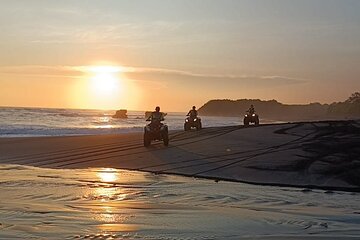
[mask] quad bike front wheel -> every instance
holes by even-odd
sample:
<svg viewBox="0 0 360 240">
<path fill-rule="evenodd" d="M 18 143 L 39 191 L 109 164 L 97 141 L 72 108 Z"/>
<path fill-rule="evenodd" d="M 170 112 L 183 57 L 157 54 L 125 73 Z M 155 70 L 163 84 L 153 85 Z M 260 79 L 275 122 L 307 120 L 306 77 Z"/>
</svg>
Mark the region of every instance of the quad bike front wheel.
<svg viewBox="0 0 360 240">
<path fill-rule="evenodd" d="M 185 123 L 184 125 L 184 129 L 185 131 L 189 131 L 191 128 L 189 123 Z"/>
<path fill-rule="evenodd" d="M 146 147 L 149 147 L 151 143 L 151 141 L 148 135 L 148 134 L 145 133 L 144 136 L 144 140 L 143 138 L 144 142 L 144 146 Z"/>
<path fill-rule="evenodd" d="M 169 145 L 169 137 L 167 132 L 163 133 L 163 137 L 162 135 L 164 145 L 167 146 Z"/>
<path fill-rule="evenodd" d="M 249 120 L 246 118 L 244 118 L 244 124 L 245 126 L 249 126 Z"/>
</svg>

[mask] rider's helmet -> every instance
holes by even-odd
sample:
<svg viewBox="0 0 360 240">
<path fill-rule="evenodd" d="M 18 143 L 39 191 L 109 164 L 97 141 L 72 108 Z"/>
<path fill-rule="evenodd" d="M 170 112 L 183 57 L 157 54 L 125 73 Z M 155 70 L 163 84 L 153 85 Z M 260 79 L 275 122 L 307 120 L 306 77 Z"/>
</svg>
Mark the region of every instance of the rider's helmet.
<svg viewBox="0 0 360 240">
<path fill-rule="evenodd" d="M 158 106 L 155 108 L 156 112 L 160 112 L 160 107 Z"/>
<path fill-rule="evenodd" d="M 253 107 L 252 103 L 250 107 L 253 108 L 254 106 Z"/>
<path fill-rule="evenodd" d="M 194 110 L 197 108 L 194 106 L 191 108 Z"/>
</svg>

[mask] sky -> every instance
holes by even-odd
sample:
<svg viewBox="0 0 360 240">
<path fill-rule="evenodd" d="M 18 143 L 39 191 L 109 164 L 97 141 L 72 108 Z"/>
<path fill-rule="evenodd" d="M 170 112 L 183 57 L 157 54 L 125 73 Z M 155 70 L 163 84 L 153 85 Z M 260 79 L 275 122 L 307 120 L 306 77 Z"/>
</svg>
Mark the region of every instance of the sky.
<svg viewBox="0 0 360 240">
<path fill-rule="evenodd" d="M 199 107 L 211 99 L 275 99 L 286 104 L 305 104 L 313 102 L 328 103 L 346 100 L 354 91 L 360 91 L 360 1 L 356 0 L 173 0 L 79 0 L 75 1 L 61 0 L 2 0 L 0 11 L 0 106 L 19 106 L 69 108 L 150 110 L 159 105 L 167 111 L 186 111 L 194 105 Z"/>
</svg>

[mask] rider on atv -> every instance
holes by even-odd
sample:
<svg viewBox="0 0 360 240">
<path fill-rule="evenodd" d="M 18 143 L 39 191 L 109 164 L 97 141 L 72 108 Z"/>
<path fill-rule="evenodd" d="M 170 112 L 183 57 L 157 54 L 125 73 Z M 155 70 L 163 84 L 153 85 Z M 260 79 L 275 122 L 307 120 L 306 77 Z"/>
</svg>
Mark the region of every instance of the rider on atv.
<svg viewBox="0 0 360 240">
<path fill-rule="evenodd" d="M 190 119 L 194 119 L 197 118 L 198 114 L 198 113 L 195 106 L 194 107 L 193 105 L 192 110 L 190 110 L 188 114 L 185 116 L 190 116 Z"/>
<path fill-rule="evenodd" d="M 163 113 L 160 112 L 160 108 L 161 107 L 157 106 L 154 112 L 152 112 L 148 119 L 147 120 L 147 121 L 151 121 L 150 125 L 153 127 L 154 126 L 163 124 L 160 122 L 165 120 L 164 119 Z"/>
<path fill-rule="evenodd" d="M 249 110 L 246 111 L 251 115 L 253 115 L 255 112 L 254 106 L 252 104 L 249 109 Z"/>
<path fill-rule="evenodd" d="M 245 112 L 247 112 L 247 114 L 245 114 L 244 119 L 243 121 L 245 126 L 248 126 L 250 122 L 251 123 L 254 123 L 255 125 L 259 125 L 259 118 L 258 114 L 255 113 L 255 110 L 253 105 L 251 105 L 249 109 Z"/>
<path fill-rule="evenodd" d="M 161 121 L 164 121 L 164 113 L 160 112 L 160 107 L 156 107 L 155 112 L 152 112 L 150 116 L 147 119 L 147 121 L 151 121 L 150 124 L 146 125 L 144 129 L 144 146 L 146 147 L 150 146 L 152 140 L 153 141 L 163 141 L 165 146 L 168 146 L 169 143 L 168 128 L 166 124 L 161 123 Z"/>
<path fill-rule="evenodd" d="M 201 119 L 198 117 L 198 113 L 195 106 L 192 107 L 192 108 L 186 116 L 188 116 L 189 117 L 185 119 L 184 128 L 185 131 L 191 130 L 191 128 L 197 128 L 195 129 L 200 130 L 202 127 Z"/>
</svg>

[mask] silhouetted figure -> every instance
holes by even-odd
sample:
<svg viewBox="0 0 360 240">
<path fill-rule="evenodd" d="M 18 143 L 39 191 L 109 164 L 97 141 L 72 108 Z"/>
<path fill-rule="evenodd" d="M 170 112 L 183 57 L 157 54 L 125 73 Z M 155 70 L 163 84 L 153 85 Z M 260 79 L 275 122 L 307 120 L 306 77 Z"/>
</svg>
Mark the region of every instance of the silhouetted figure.
<svg viewBox="0 0 360 240">
<path fill-rule="evenodd" d="M 251 123 L 254 123 L 255 125 L 259 125 L 259 117 L 255 112 L 254 106 L 252 104 L 249 109 L 245 112 L 247 112 L 247 114 L 245 114 L 244 118 L 243 122 L 244 120 L 244 125 L 247 126 Z"/>
<path fill-rule="evenodd" d="M 192 110 L 191 109 L 187 115 L 188 117 L 189 115 L 191 119 L 193 119 L 197 118 L 198 114 L 198 113 L 195 106 L 194 107 L 193 105 Z"/>
<path fill-rule="evenodd" d="M 193 106 L 191 110 L 190 110 L 186 116 L 188 116 L 185 120 L 184 126 L 184 130 L 187 131 L 191 130 L 192 128 L 196 128 L 198 130 L 202 129 L 202 127 L 201 118 L 198 117 L 198 113 L 195 106 Z"/>
<path fill-rule="evenodd" d="M 255 111 L 254 107 L 252 104 L 249 109 L 246 111 L 251 115 L 255 113 Z"/>
<path fill-rule="evenodd" d="M 155 111 L 151 113 L 151 114 L 147 120 L 152 122 L 149 124 L 154 125 L 161 125 L 161 121 L 164 121 L 163 113 L 161 111 L 160 113 L 160 108 L 158 105 L 155 109 Z"/>
<path fill-rule="evenodd" d="M 165 114 L 161 112 L 160 111 L 160 107 L 157 106 L 154 112 L 152 112 L 150 116 L 147 119 L 147 121 L 151 121 L 150 124 L 146 125 L 144 129 L 144 146 L 147 147 L 151 145 L 151 141 L 163 141 L 165 146 L 168 146 L 169 143 L 168 128 L 166 124 L 160 122 L 165 120 L 164 119 Z"/>
</svg>

